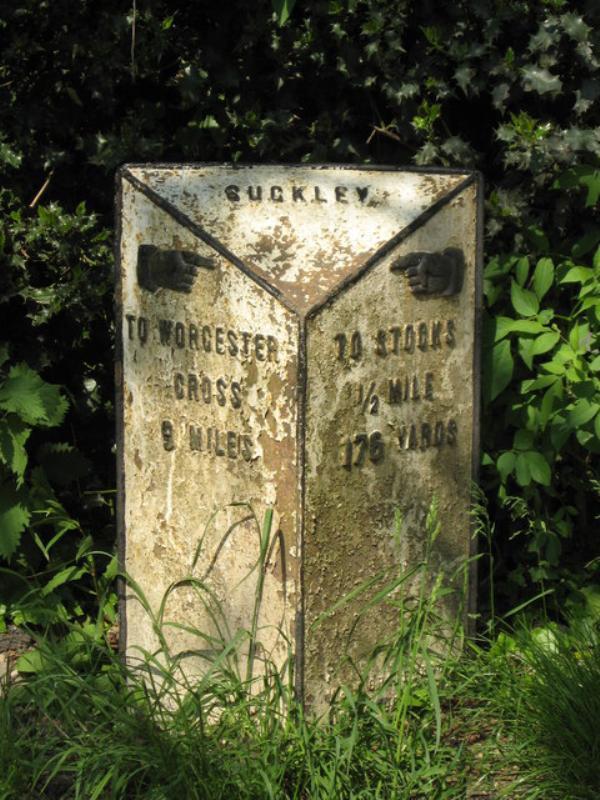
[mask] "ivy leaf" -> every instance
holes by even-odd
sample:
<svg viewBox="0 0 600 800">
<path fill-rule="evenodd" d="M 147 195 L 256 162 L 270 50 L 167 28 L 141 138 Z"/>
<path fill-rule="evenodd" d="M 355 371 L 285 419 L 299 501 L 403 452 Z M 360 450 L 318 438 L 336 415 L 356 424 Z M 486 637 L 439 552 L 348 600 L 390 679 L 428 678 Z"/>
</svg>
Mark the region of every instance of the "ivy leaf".
<svg viewBox="0 0 600 800">
<path fill-rule="evenodd" d="M 28 460 L 25 444 L 31 432 L 31 428 L 23 423 L 16 415 L 10 414 L 0 420 L 0 460 L 17 476 L 17 486 L 21 486 Z"/>
<path fill-rule="evenodd" d="M 24 498 L 22 492 L 15 490 L 11 485 L 5 485 L 0 488 L 0 555 L 7 560 L 11 559 L 17 548 L 23 531 L 29 523 L 30 513 L 24 503 Z"/>
<path fill-rule="evenodd" d="M 510 341 L 503 340 L 487 351 L 484 355 L 483 392 L 484 400 L 488 403 L 494 400 L 508 385 L 512 378 L 514 367 L 514 360 L 511 351 Z"/>
<path fill-rule="evenodd" d="M 525 317 L 530 317 L 535 315 L 539 310 L 539 303 L 538 299 L 534 293 L 521 287 L 516 281 L 511 280 L 511 300 L 513 307 L 518 314 Z"/>
<path fill-rule="evenodd" d="M 554 265 L 551 258 L 543 258 L 538 261 L 533 276 L 533 288 L 538 300 L 542 299 L 551 287 L 554 281 Z"/>
<path fill-rule="evenodd" d="M 536 65 L 531 64 L 523 67 L 521 71 L 523 79 L 522 83 L 525 91 L 534 91 L 541 95 L 549 93 L 554 94 L 558 94 L 562 88 L 562 82 L 560 77 L 551 74 L 548 69 L 542 68 Z"/>
<path fill-rule="evenodd" d="M 45 382 L 39 375 L 25 364 L 21 363 L 12 367 L 0 390 L 0 408 L 18 415 L 23 421 L 32 425 L 57 426 L 62 422 L 68 407 L 67 401 L 61 396 L 59 387 Z"/>
</svg>

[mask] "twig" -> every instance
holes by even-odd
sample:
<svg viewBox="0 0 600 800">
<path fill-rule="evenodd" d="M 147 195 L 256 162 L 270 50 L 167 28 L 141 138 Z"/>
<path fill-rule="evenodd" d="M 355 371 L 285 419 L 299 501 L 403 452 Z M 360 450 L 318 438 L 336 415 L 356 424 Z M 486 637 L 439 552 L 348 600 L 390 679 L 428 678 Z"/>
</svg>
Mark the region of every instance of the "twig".
<svg viewBox="0 0 600 800">
<path fill-rule="evenodd" d="M 133 0 L 132 9 L 131 37 L 131 68 L 132 80 L 135 81 L 135 58 L 136 36 L 136 23 L 137 11 L 136 0 Z"/>
<path fill-rule="evenodd" d="M 52 177 L 54 173 L 54 170 L 51 170 L 48 176 L 35 196 L 32 200 L 29 205 L 29 209 L 33 209 L 37 204 L 47 189 L 50 183 Z"/>
<path fill-rule="evenodd" d="M 366 142 L 368 144 L 370 144 L 375 134 L 378 133 L 382 134 L 392 139 L 397 142 L 402 143 L 401 137 L 397 134 L 384 127 L 374 126 Z"/>
</svg>

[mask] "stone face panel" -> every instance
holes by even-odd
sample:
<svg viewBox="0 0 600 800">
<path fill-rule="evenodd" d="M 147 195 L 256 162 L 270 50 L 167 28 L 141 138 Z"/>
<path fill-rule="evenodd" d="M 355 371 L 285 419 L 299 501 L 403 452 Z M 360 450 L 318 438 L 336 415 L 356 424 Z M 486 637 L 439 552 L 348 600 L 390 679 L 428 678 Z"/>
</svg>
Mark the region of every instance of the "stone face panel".
<svg viewBox="0 0 600 800">
<path fill-rule="evenodd" d="M 254 513 L 260 522 L 267 507 L 276 509 L 273 531 L 282 531 L 285 567 L 283 573 L 278 542 L 268 566 L 260 621 L 270 648 L 275 645 L 277 625 L 291 633 L 297 590 L 296 542 L 299 507 L 297 467 L 297 401 L 298 321 L 291 312 L 242 272 L 205 245 L 134 188 L 125 183 L 121 242 L 123 383 L 123 423 L 124 565 L 156 611 L 169 586 L 190 576 L 209 583 L 232 630 L 251 625 L 256 574 L 251 574 L 260 553 L 255 520 L 247 519 L 225 536 L 232 525 Z M 165 250 L 176 248 L 212 258 L 215 269 L 200 269 L 190 295 L 165 289 L 152 293 L 138 286 L 136 275 L 139 246 L 148 243 Z M 165 618 L 217 635 L 193 586 L 174 589 L 167 604 Z M 130 592 L 126 613 L 128 650 L 132 655 L 137 646 L 151 651 L 158 645 L 148 615 Z M 198 637 L 175 628 L 167 633 L 177 649 L 199 649 Z"/>
<path fill-rule="evenodd" d="M 382 604 L 357 622 L 357 615 L 368 599 L 362 594 L 312 629 L 315 620 L 338 600 L 381 574 L 371 593 L 424 558 L 424 521 L 435 496 L 443 526 L 434 554 L 434 569 L 450 573 L 470 556 L 469 518 L 472 466 L 474 457 L 473 412 L 477 399 L 474 344 L 476 284 L 476 191 L 472 185 L 394 248 L 369 271 L 307 320 L 306 476 L 304 545 L 305 603 L 305 653 L 305 690 L 308 701 L 322 703 L 336 684 L 350 675 L 340 668 L 340 652 L 359 660 L 385 638 L 385 631 L 393 630 L 395 610 Z M 426 250 L 440 251 L 449 246 L 462 248 L 466 256 L 464 285 L 458 294 L 446 297 L 413 295 L 406 276 L 391 269 L 407 253 Z M 399 536 L 394 536 L 396 511 L 403 516 Z M 445 610 L 450 615 L 457 612 L 452 605 Z"/>
<path fill-rule="evenodd" d="M 210 637 L 229 636 L 254 624 L 257 587 L 261 587 L 258 621 L 261 655 L 281 666 L 291 653 L 296 660 L 297 687 L 314 708 L 321 706 L 338 679 L 344 679 L 343 655 L 361 658 L 393 625 L 393 615 L 382 610 L 353 627 L 358 606 L 349 603 L 315 627 L 315 619 L 364 581 L 415 564 L 423 554 L 423 520 L 433 496 L 438 499 L 443 526 L 434 557 L 447 572 L 470 554 L 469 498 L 477 448 L 479 369 L 476 331 L 479 311 L 478 188 L 476 177 L 468 174 L 322 167 L 241 167 L 197 165 L 176 167 L 130 166 L 121 175 L 118 310 L 120 356 L 118 360 L 121 563 L 155 612 L 163 605 L 167 640 L 174 651 L 204 651 L 188 657 L 189 669 L 202 671 L 202 658 L 216 648 Z M 152 620 L 131 587 L 122 602 L 123 645 L 129 657 L 159 648 Z M 274 511 L 264 566 L 259 568 L 261 522 L 267 509 Z M 396 510 L 403 516 L 401 537 L 393 536 Z"/>
</svg>

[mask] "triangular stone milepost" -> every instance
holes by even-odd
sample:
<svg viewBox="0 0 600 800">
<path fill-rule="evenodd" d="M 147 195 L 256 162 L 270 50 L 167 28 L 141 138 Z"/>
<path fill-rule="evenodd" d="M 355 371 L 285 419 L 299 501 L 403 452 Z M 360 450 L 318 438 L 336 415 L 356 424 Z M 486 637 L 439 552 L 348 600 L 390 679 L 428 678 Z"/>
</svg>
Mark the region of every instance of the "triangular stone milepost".
<svg viewBox="0 0 600 800">
<path fill-rule="evenodd" d="M 218 651 L 218 641 L 256 626 L 259 643 L 254 672 L 267 660 L 280 667 L 293 658 L 297 691 L 312 709 L 324 708 L 335 686 L 350 676 L 349 658 L 358 664 L 394 627 L 394 610 L 384 604 L 361 616 L 366 594 L 339 603 L 370 581 L 373 593 L 390 576 L 417 564 L 424 554 L 424 518 L 435 497 L 442 526 L 433 554 L 434 568 L 449 573 L 471 556 L 473 546 L 469 516 L 471 486 L 478 458 L 481 186 L 477 175 L 468 172 L 332 166 L 245 166 L 201 165 L 132 165 L 121 170 L 118 208 L 120 233 L 118 282 L 119 512 L 121 564 L 155 612 L 164 604 L 165 633 L 173 652 L 188 652 L 188 670 L 202 672 L 203 659 Z M 122 644 L 129 657 L 159 647 L 150 616 L 131 588 L 125 590 L 121 608 Z M 261 542 L 261 525 L 268 509 L 273 511 L 268 541 Z M 444 612 L 458 614 L 454 600 Z"/>
</svg>

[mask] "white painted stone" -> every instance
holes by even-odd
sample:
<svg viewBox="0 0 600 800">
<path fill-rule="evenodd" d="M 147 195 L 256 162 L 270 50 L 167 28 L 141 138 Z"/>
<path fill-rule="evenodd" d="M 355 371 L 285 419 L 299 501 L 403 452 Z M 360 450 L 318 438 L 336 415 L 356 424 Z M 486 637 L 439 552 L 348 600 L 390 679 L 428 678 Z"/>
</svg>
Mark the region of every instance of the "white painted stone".
<svg viewBox="0 0 600 800">
<path fill-rule="evenodd" d="M 268 508 L 275 510 L 258 619 L 261 656 L 281 666 L 291 653 L 295 659 L 298 686 L 311 706 L 320 708 L 343 671 L 344 653 L 360 659 L 394 622 L 387 611 L 371 615 L 347 641 L 358 605 L 349 604 L 313 630 L 314 620 L 354 587 L 380 573 L 415 563 L 422 554 L 422 518 L 435 494 L 444 521 L 435 556 L 447 570 L 470 553 L 469 496 L 477 448 L 478 404 L 477 324 L 480 292 L 477 248 L 478 182 L 470 174 L 324 167 L 198 165 L 176 167 L 134 166 L 122 171 L 120 265 L 117 298 L 121 331 L 120 388 L 120 510 L 123 566 L 156 612 L 169 588 L 191 576 L 208 587 L 222 613 L 218 627 L 203 603 L 199 586 L 187 584 L 170 590 L 163 618 L 181 626 L 165 629 L 172 650 L 215 651 L 214 642 L 198 640 L 186 627 L 225 637 L 252 625 L 260 551 L 258 526 Z M 459 293 L 418 295 L 411 291 L 406 272 L 390 269 L 410 252 L 441 252 L 454 247 L 464 254 L 464 278 Z M 138 283 L 139 245 L 189 252 L 212 260 L 213 269 L 200 267 L 189 294 L 164 287 L 152 292 Z M 127 656 L 159 647 L 148 613 L 130 590 L 122 611 Z M 401 545 L 392 536 L 395 509 L 402 511 L 404 523 Z M 202 671 L 201 655 L 189 659 L 190 669 Z"/>
</svg>

